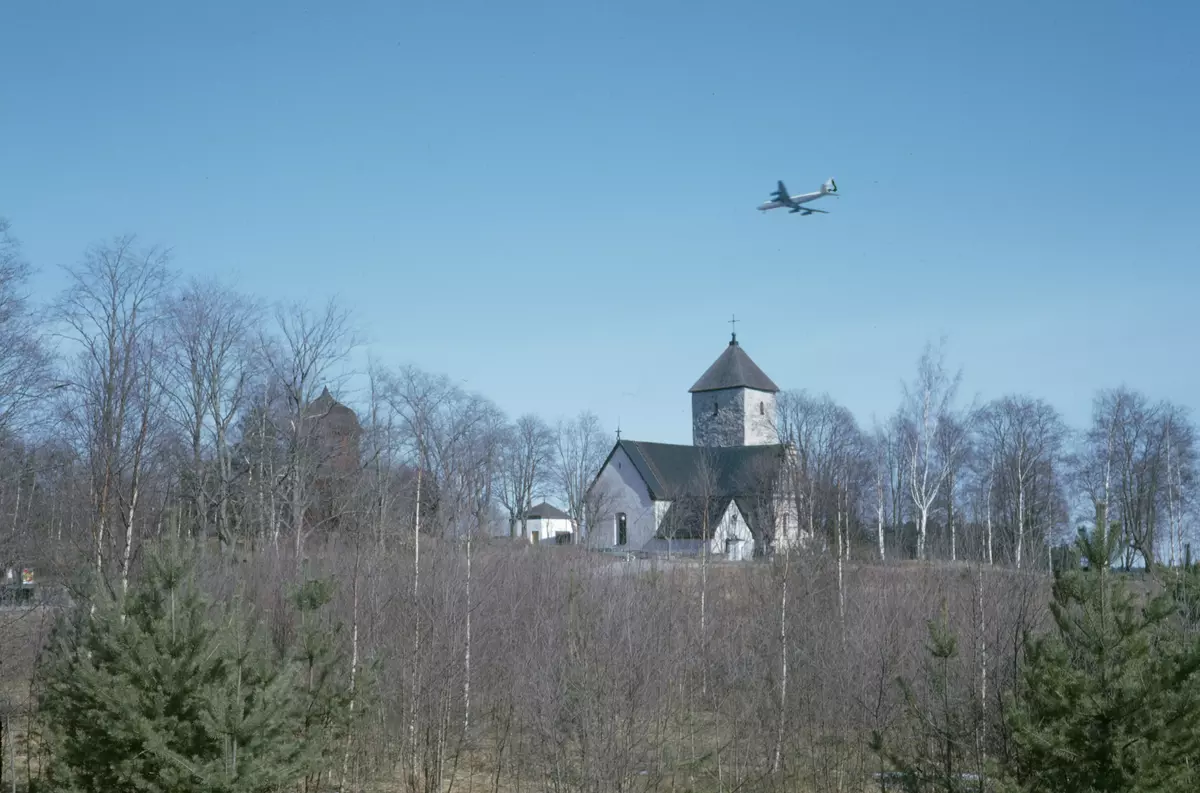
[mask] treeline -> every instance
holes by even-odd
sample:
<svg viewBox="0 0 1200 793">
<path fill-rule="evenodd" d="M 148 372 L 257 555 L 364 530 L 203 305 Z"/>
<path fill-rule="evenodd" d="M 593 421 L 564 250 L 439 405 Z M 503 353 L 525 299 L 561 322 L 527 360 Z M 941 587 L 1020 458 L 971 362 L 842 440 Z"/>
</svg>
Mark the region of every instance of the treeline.
<svg viewBox="0 0 1200 793">
<path fill-rule="evenodd" d="M 289 546 L 294 554 L 336 533 L 340 513 L 365 487 L 376 491 L 373 541 L 384 546 L 414 529 L 439 537 L 511 524 L 522 534 L 521 517 L 538 497 L 558 502 L 587 532 L 588 486 L 612 443 L 593 413 L 551 422 L 531 414 L 510 419 L 483 395 L 462 390 L 449 376 L 404 366 L 371 365 L 355 398 L 342 393 L 350 355 L 361 339 L 349 311 L 333 301 L 317 310 L 304 304 L 272 307 L 211 281 L 180 282 L 163 251 L 126 238 L 90 248 L 65 273 L 68 287 L 45 307 L 23 298 L 30 268 L 5 223 L 0 232 L 0 536 L 7 560 L 37 561 L 50 548 L 70 547 L 120 579 L 141 538 L 167 535 L 211 538 L 227 549 Z M 778 434 L 797 449 L 798 512 L 821 546 L 845 558 L 969 560 L 1046 569 L 1052 553 L 1102 502 L 1121 529 L 1123 565 L 1179 564 L 1195 525 L 1197 494 L 1195 425 L 1184 407 L 1123 387 L 1098 392 L 1091 426 L 1071 429 L 1052 405 L 1031 396 L 1006 395 L 984 404 L 964 404 L 940 350 L 928 347 L 894 415 L 867 428 L 829 397 L 791 391 L 779 395 Z M 357 413 L 357 421 L 332 414 L 320 396 L 327 387 Z"/>
<path fill-rule="evenodd" d="M 350 380 L 349 358 L 360 337 L 350 312 L 333 301 L 318 309 L 306 305 L 268 306 L 210 280 L 179 281 L 164 252 L 127 237 L 88 249 L 77 264 L 65 268 L 68 287 L 47 306 L 32 305 L 23 294 L 31 268 L 4 225 L 0 270 L 0 552 L 0 563 L 32 563 L 44 573 L 57 565 L 71 570 L 85 557 L 98 576 L 127 587 L 127 572 L 141 540 L 168 536 L 210 540 L 226 550 L 285 547 L 302 558 L 311 542 L 328 540 L 370 489 L 374 519 L 364 531 L 382 548 L 414 529 L 430 536 L 459 535 L 520 519 L 537 496 L 559 501 L 582 522 L 584 492 L 610 445 L 594 413 L 552 424 L 532 415 L 510 421 L 486 397 L 460 389 L 448 376 L 405 366 L 372 366 L 361 399 L 348 398 L 338 387 Z M 358 417 L 344 414 L 323 394 L 327 388 L 351 406 Z"/>
<path fill-rule="evenodd" d="M 905 385 L 900 406 L 888 420 L 864 429 L 849 411 L 828 398 L 787 391 L 779 397 L 779 436 L 796 447 L 801 513 L 824 546 L 851 559 L 851 549 L 881 561 L 891 558 L 967 560 L 1045 570 L 1051 567 L 1055 549 L 1070 548 L 1075 525 L 1090 524 L 1097 506 L 1104 506 L 1118 527 L 1121 566 L 1181 565 L 1195 529 L 1197 494 L 1195 425 L 1185 407 L 1122 387 L 1101 390 L 1094 399 L 1092 425 L 1081 429 L 1069 427 L 1057 410 L 1043 399 L 1012 393 L 985 403 L 963 403 L 958 394 L 961 374 L 947 369 L 942 350 L 929 344 L 920 357 L 915 378 Z"/>
</svg>

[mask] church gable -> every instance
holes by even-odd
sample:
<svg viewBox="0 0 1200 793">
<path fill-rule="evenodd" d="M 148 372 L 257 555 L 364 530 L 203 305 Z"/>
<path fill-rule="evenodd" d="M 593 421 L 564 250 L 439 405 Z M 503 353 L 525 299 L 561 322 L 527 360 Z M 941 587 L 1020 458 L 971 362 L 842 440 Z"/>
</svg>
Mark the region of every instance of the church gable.
<svg viewBox="0 0 1200 793">
<path fill-rule="evenodd" d="M 682 540 L 687 539 L 707 539 L 712 538 L 733 500 L 729 496 L 708 499 L 692 496 L 686 496 L 671 502 L 659 524 L 656 536 L 659 539 Z"/>
</svg>

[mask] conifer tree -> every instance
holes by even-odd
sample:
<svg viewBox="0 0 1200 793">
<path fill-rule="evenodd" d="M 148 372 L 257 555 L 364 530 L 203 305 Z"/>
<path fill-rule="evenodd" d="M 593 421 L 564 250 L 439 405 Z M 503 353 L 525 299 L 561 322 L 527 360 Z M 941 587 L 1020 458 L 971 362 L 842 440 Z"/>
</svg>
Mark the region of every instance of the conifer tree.
<svg viewBox="0 0 1200 793">
<path fill-rule="evenodd" d="M 311 579 L 304 582 L 291 596 L 300 620 L 299 640 L 294 651 L 294 659 L 300 674 L 299 684 L 303 703 L 303 714 L 300 728 L 314 757 L 320 757 L 320 770 L 331 768 L 350 725 L 348 721 L 351 691 L 341 684 L 341 676 L 349 668 L 342 635 L 342 625 L 329 619 L 326 608 L 333 598 L 333 584 L 326 579 Z M 304 787 L 307 792 L 320 788 L 319 771 L 306 777 Z"/>
<path fill-rule="evenodd" d="M 910 793 L 941 791 L 948 793 L 973 789 L 973 776 L 964 773 L 972 732 L 968 705 L 961 701 L 962 689 L 954 685 L 959 655 L 956 637 L 950 627 L 944 603 L 941 618 L 927 622 L 929 636 L 924 685 L 920 691 L 908 680 L 898 679 L 905 707 L 904 736 L 889 747 L 878 732 L 872 736 L 872 748 L 897 770 L 891 775 L 898 779 L 900 788 Z"/>
<path fill-rule="evenodd" d="M 1056 630 L 1029 643 L 1022 670 L 1022 686 L 1007 715 L 1014 745 L 1003 769 L 1005 788 L 1033 793 L 1080 793 L 1096 791 L 1194 791 L 1200 789 L 1197 762 L 1200 751 L 1200 645 L 1181 629 L 1174 605 L 1166 594 L 1137 598 L 1111 566 L 1120 550 L 1120 533 L 1106 525 L 1103 507 L 1097 509 L 1096 530 L 1090 535 L 1081 528 L 1077 544 L 1086 566 L 1057 573 L 1050 608 Z"/>
<path fill-rule="evenodd" d="M 121 791 L 254 793 L 276 790 L 304 779 L 322 761 L 320 730 L 304 730 L 308 702 L 299 662 L 272 652 L 236 603 L 215 610 L 199 592 L 189 565 L 176 556 L 152 554 L 124 601 L 99 602 L 93 614 L 86 605 L 59 621 L 39 664 L 39 707 L 51 756 L 45 779 L 53 790 L 95 793 Z"/>
</svg>

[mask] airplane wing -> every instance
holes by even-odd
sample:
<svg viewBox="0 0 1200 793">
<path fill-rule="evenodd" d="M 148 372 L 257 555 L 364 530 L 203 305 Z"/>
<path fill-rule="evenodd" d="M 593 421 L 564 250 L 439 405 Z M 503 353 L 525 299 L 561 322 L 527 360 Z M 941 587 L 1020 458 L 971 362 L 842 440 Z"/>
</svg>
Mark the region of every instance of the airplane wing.
<svg viewBox="0 0 1200 793">
<path fill-rule="evenodd" d="M 807 215 L 815 212 L 828 215 L 829 211 L 812 208 L 797 205 L 789 211 L 792 213 L 800 212 Z"/>
<path fill-rule="evenodd" d="M 785 185 L 780 179 L 777 183 L 777 190 L 771 195 L 774 199 L 790 206 L 793 203 Z"/>
</svg>

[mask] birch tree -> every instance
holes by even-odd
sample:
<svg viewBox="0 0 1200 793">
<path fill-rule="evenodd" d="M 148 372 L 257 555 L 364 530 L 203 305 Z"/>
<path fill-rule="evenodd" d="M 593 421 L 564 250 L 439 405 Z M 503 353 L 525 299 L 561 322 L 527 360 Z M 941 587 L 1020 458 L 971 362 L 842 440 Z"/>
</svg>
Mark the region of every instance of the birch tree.
<svg viewBox="0 0 1200 793">
<path fill-rule="evenodd" d="M 956 417 L 955 400 L 961 379 L 961 371 L 952 375 L 945 370 L 944 349 L 927 344 L 918 362 L 916 379 L 904 386 L 901 414 L 904 430 L 907 470 L 907 490 L 916 514 L 917 530 L 917 559 L 925 560 L 929 516 L 950 475 L 956 449 L 953 443 L 941 445 L 937 442 L 944 427 Z"/>
<path fill-rule="evenodd" d="M 1168 524 L 1169 563 L 1172 568 L 1185 561 L 1185 522 L 1196 506 L 1197 456 L 1195 427 L 1184 408 L 1172 405 L 1165 411 L 1166 501 Z"/>
<path fill-rule="evenodd" d="M 472 617 L 475 607 L 473 596 L 473 538 L 486 536 L 494 502 L 493 489 L 501 463 L 507 431 L 503 414 L 488 401 L 479 398 L 475 400 L 479 415 L 470 439 L 465 443 L 464 482 L 468 502 L 472 508 L 472 515 L 463 537 L 465 551 L 464 600 L 463 610 L 465 633 L 464 649 L 463 720 L 463 738 L 469 745 L 471 738 L 472 701 L 471 696 L 472 670 Z"/>
<path fill-rule="evenodd" d="M 1014 564 L 1019 569 L 1023 564 L 1030 526 L 1039 524 L 1044 534 L 1053 522 L 1053 513 L 1058 503 L 1049 474 L 1063 459 L 1067 428 L 1057 411 L 1043 400 L 1019 395 L 1008 395 L 993 401 L 981 412 L 980 433 L 983 448 L 980 452 L 989 464 L 988 520 L 996 509 L 1004 517 Z"/>
<path fill-rule="evenodd" d="M 880 563 L 886 561 L 885 528 L 890 517 L 889 508 L 892 486 L 890 450 L 894 441 L 888 428 L 876 423 L 870 441 L 869 456 L 877 548 Z"/>
<path fill-rule="evenodd" d="M 1093 417 L 1078 463 L 1076 477 L 1095 502 L 1112 505 L 1106 513 L 1120 524 L 1127 567 L 1139 555 L 1148 569 L 1152 569 L 1159 558 L 1160 525 L 1166 515 L 1168 524 L 1175 499 L 1185 500 L 1189 494 L 1180 484 L 1194 481 L 1195 459 L 1194 430 L 1182 409 L 1166 401 L 1153 402 L 1140 392 L 1126 387 L 1099 391 L 1094 402 Z"/>
<path fill-rule="evenodd" d="M 431 375 L 414 366 L 405 366 L 392 376 L 387 386 L 387 398 L 403 432 L 407 454 L 415 471 L 414 501 L 412 519 L 413 574 L 412 601 L 414 608 L 412 626 L 412 662 L 409 670 L 408 773 L 410 787 L 416 788 L 418 756 L 418 705 L 422 679 L 420 658 L 423 634 L 426 624 L 416 606 L 420 603 L 422 517 L 425 510 L 427 472 L 432 469 L 430 436 L 437 422 L 436 411 L 453 389 L 448 377 Z"/>
<path fill-rule="evenodd" d="M 956 500 L 960 483 L 960 474 L 971 450 L 971 427 L 969 423 L 974 419 L 969 415 L 948 416 L 940 423 L 935 440 L 938 455 L 945 465 L 946 473 L 946 482 L 942 494 L 945 502 L 946 528 L 949 541 L 949 553 L 951 561 L 958 561 L 958 525 L 955 521 Z"/>
</svg>

